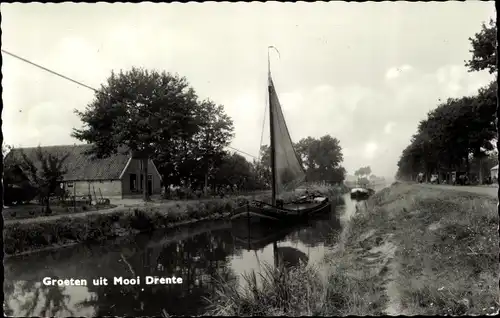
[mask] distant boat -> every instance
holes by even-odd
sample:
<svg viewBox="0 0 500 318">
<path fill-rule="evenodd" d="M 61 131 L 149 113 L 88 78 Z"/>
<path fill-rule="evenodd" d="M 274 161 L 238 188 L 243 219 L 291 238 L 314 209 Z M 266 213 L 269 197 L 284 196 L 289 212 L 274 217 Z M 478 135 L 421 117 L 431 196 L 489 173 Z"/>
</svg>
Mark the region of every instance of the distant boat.
<svg viewBox="0 0 500 318">
<path fill-rule="evenodd" d="M 269 49 L 268 52 L 268 86 L 270 126 L 270 146 L 271 154 L 272 194 L 271 203 L 259 202 L 255 201 L 239 210 L 231 219 L 246 218 L 251 222 L 274 221 L 296 221 L 308 218 L 310 215 L 330 210 L 331 206 L 331 202 L 325 197 L 318 195 L 307 195 L 292 202 L 285 202 L 278 197 L 288 191 L 296 189 L 305 179 L 305 173 L 302 166 L 299 161 L 290 136 L 271 75 L 269 57 Z"/>
<path fill-rule="evenodd" d="M 357 188 L 353 188 L 350 193 L 350 197 L 353 199 L 366 199 L 370 197 L 371 195 L 375 193 L 376 192 L 372 189 L 368 188 L 363 188 L 359 187 Z"/>
</svg>

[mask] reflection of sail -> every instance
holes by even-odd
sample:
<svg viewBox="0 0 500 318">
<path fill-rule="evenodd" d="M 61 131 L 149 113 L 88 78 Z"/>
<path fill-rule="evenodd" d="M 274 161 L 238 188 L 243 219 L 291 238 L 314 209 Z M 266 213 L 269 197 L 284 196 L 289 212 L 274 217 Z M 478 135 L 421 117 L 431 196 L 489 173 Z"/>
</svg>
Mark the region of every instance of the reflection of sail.
<svg viewBox="0 0 500 318">
<path fill-rule="evenodd" d="M 276 173 L 276 192 L 278 195 L 283 192 L 291 190 L 297 187 L 305 178 L 305 174 L 294 149 L 280 104 L 271 76 L 269 74 L 269 91 L 270 105 L 273 123 L 271 125 L 272 129 L 271 134 L 273 134 L 274 140 L 275 161 L 274 166 Z"/>
<path fill-rule="evenodd" d="M 307 264 L 309 259 L 307 255 L 303 252 L 293 247 L 286 246 L 284 247 L 276 247 L 276 256 L 278 259 L 279 264 L 283 265 L 285 268 L 289 268 L 298 266 L 301 262 Z"/>
</svg>

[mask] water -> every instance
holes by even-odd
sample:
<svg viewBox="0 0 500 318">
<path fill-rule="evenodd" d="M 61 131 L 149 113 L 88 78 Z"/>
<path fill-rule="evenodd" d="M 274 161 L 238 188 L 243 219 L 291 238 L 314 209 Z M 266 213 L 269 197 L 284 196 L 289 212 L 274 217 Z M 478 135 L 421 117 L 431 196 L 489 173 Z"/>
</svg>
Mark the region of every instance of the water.
<svg viewBox="0 0 500 318">
<path fill-rule="evenodd" d="M 228 281 L 234 281 L 244 273 L 259 271 L 264 263 L 274 264 L 273 240 L 279 239 L 277 244 L 293 263 L 293 256 L 306 257 L 308 263 L 322 264 L 326 252 L 338 248 L 342 235 L 342 228 L 363 202 L 354 202 L 346 195 L 344 206 L 333 208 L 331 212 L 298 228 L 288 229 L 280 233 L 270 233 L 260 229 L 251 232 L 255 239 L 263 238 L 260 243 L 256 239 L 258 251 L 247 250 L 248 240 L 237 240 L 243 230 L 232 226 L 230 222 L 222 221 L 195 225 L 175 231 L 161 232 L 92 245 L 82 245 L 10 258 L 4 261 L 4 285 L 5 297 L 4 308 L 7 314 L 16 316 L 159 316 L 164 311 L 171 315 L 199 315 L 204 313 L 207 305 L 203 297 L 209 297 L 215 292 L 213 278 L 221 278 Z M 127 278 L 139 276 L 142 281 L 140 286 L 93 286 L 92 279 L 106 276 L 111 281 L 114 276 Z M 44 277 L 64 279 L 87 279 L 87 286 L 44 286 L 41 282 Z M 175 285 L 144 285 L 144 276 L 168 277 L 174 275 L 183 279 L 183 283 Z"/>
</svg>

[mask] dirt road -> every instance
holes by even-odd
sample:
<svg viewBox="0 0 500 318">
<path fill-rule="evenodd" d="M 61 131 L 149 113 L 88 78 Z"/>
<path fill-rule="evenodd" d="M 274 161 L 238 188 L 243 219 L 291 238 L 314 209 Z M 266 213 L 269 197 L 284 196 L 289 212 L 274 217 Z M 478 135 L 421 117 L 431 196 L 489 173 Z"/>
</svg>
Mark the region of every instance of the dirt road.
<svg viewBox="0 0 500 318">
<path fill-rule="evenodd" d="M 498 187 L 480 186 L 462 186 L 442 185 L 420 184 L 418 184 L 418 186 L 430 188 L 442 189 L 458 191 L 475 193 L 492 196 L 493 197 L 497 197 L 498 195 Z"/>
</svg>

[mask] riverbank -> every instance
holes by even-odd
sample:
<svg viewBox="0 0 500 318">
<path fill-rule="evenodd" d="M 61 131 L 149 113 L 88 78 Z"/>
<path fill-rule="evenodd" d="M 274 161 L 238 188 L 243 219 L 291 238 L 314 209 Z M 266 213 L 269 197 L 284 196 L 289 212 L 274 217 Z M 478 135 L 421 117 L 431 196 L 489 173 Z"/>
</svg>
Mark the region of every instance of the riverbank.
<svg viewBox="0 0 500 318">
<path fill-rule="evenodd" d="M 229 218 L 236 209 L 254 199 L 264 201 L 268 200 L 268 195 L 262 196 L 244 196 L 233 198 L 205 200 L 201 201 L 189 201 L 169 202 L 163 205 L 146 205 L 133 208 L 121 207 L 108 211 L 104 210 L 99 214 L 90 214 L 83 216 L 74 216 L 33 219 L 28 222 L 24 220 L 17 222 L 11 222 L 4 224 L 4 249 L 6 257 L 38 251 L 63 247 L 81 243 L 101 241 L 146 232 L 151 232 L 158 229 L 175 228 L 194 223 Z M 317 189 L 337 203 L 341 195 L 336 188 L 321 188 Z"/>
<path fill-rule="evenodd" d="M 497 199 L 488 196 L 442 189 L 432 189 L 415 185 L 397 183 L 377 193 L 350 220 L 345 220 L 345 227 L 336 250 L 326 257 L 324 264 L 328 270 L 327 279 L 320 282 L 319 271 L 312 266 L 300 266 L 289 271 L 269 269 L 264 272 L 264 283 L 258 284 L 249 278 L 250 286 L 246 293 L 238 293 L 235 288 L 219 287 L 219 297 L 212 300 L 211 313 L 222 315 L 375 315 L 385 314 L 400 315 L 486 314 L 495 312 L 499 309 L 498 272 L 498 226 Z"/>
</svg>

